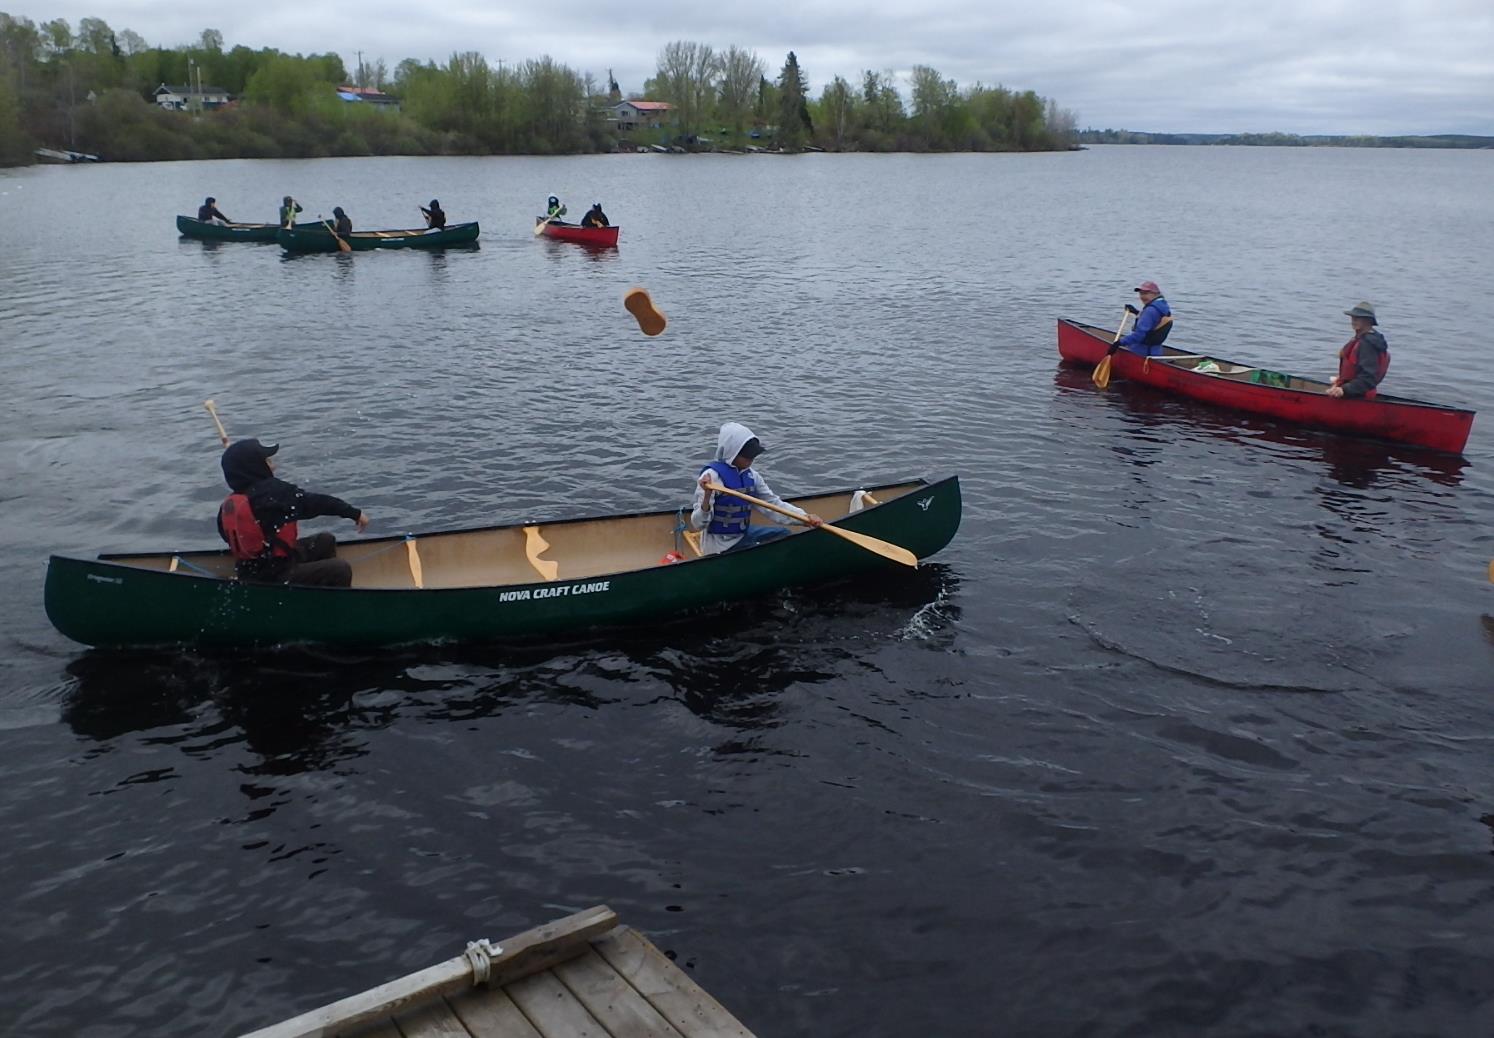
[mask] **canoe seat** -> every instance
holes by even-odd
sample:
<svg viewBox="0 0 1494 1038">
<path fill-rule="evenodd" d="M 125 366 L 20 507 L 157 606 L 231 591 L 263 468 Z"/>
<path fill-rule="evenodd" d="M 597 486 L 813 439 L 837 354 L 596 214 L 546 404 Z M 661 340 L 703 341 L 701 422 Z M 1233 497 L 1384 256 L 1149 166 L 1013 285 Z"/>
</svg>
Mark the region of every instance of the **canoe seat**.
<svg viewBox="0 0 1494 1038">
<path fill-rule="evenodd" d="M 531 565 L 545 581 L 555 581 L 558 576 L 558 562 L 543 559 L 539 557 L 551 546 L 541 535 L 538 526 L 528 526 L 523 529 L 526 537 L 526 555 Z"/>
<path fill-rule="evenodd" d="M 423 574 L 423 569 L 415 539 L 412 535 L 405 540 L 407 551 L 410 571 L 413 584 L 416 589 L 424 589 Z"/>
</svg>

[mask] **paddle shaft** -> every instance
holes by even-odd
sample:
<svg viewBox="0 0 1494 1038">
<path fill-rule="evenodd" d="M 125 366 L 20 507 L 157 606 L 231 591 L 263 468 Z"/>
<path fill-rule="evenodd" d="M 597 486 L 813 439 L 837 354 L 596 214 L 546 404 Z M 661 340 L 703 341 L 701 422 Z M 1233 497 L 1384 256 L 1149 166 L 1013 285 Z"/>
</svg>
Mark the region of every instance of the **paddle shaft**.
<svg viewBox="0 0 1494 1038">
<path fill-rule="evenodd" d="M 324 219 L 323 222 L 338 245 L 340 251 L 351 253 L 351 246 L 342 238 L 338 235 L 331 222 Z"/>
<path fill-rule="evenodd" d="M 214 400 L 209 399 L 204 402 L 204 406 L 210 415 L 216 427 L 222 446 L 226 448 L 229 444 L 229 438 L 223 425 L 216 411 Z"/>
<path fill-rule="evenodd" d="M 844 530 L 827 523 L 823 523 L 816 528 L 838 536 L 864 549 L 914 568 L 918 565 L 917 557 L 903 547 L 867 535 Z M 798 513 L 733 489 L 728 488 L 713 479 L 710 488 L 714 493 L 724 493 L 758 506 L 804 523 L 804 517 Z"/>
</svg>

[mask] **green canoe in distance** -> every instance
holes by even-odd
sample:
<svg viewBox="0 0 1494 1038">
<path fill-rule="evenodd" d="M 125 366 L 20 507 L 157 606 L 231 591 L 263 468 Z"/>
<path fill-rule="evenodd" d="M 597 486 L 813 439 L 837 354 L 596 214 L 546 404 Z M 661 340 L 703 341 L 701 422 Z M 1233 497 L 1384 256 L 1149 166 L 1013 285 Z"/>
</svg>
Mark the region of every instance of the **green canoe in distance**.
<svg viewBox="0 0 1494 1038">
<path fill-rule="evenodd" d="M 357 231 L 341 236 L 353 251 L 367 251 L 377 249 L 429 249 L 468 245 L 476 242 L 479 235 L 479 223 L 475 222 L 457 224 L 438 230 L 405 229 L 401 230 Z M 337 242 L 329 228 L 323 223 L 297 223 L 293 228 L 279 228 L 275 238 L 285 251 L 295 253 L 340 251 Z"/>
<path fill-rule="evenodd" d="M 902 567 L 830 533 L 797 527 L 790 537 L 742 552 L 700 557 L 677 529 L 677 511 L 668 511 L 350 541 L 339 545 L 339 556 L 353 564 L 352 589 L 245 584 L 232 579 L 232 560 L 226 551 L 103 555 L 94 560 L 52 556 L 44 588 L 47 616 L 61 633 L 87 645 L 124 648 L 175 646 L 232 647 L 303 643 L 354 646 L 505 640 L 676 618 L 686 611 L 788 587 L 823 582 L 870 570 L 899 571 Z M 870 488 L 878 503 L 848 515 L 853 490 L 799 497 L 795 503 L 839 526 L 901 545 L 923 559 L 946 547 L 958 529 L 962 508 L 959 480 L 952 476 L 932 483 L 921 480 Z M 674 550 L 686 559 L 673 565 L 661 561 Z"/>
<path fill-rule="evenodd" d="M 187 215 L 178 215 L 176 219 L 177 229 L 182 236 L 206 240 L 257 242 L 275 242 L 277 232 L 281 229 L 279 224 L 223 224 L 201 221 Z"/>
</svg>

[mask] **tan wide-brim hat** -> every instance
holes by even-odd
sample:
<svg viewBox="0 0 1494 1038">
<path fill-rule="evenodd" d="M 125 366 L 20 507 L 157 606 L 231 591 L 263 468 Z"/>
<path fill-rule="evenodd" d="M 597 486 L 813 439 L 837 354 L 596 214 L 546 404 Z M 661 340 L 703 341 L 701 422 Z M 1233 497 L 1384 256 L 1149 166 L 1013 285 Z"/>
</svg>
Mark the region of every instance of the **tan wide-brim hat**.
<svg viewBox="0 0 1494 1038">
<path fill-rule="evenodd" d="M 1372 304 L 1365 301 L 1361 301 L 1350 309 L 1344 311 L 1345 315 L 1357 318 L 1364 318 L 1369 320 L 1373 324 L 1377 324 L 1376 314 Z"/>
</svg>

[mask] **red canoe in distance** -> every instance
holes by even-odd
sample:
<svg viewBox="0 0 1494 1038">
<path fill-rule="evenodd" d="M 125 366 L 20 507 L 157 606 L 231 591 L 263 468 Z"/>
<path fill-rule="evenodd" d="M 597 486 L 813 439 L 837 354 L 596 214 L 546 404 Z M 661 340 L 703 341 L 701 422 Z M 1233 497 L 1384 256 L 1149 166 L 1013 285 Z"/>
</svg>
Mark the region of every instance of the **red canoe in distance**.
<svg viewBox="0 0 1494 1038">
<path fill-rule="evenodd" d="M 560 240 L 581 243 L 601 247 L 617 247 L 620 226 L 613 226 L 597 228 L 588 228 L 556 221 L 552 221 L 545 225 L 542 232 L 544 236 Z M 537 217 L 536 224 L 544 223 L 544 218 Z"/>
<path fill-rule="evenodd" d="M 1373 400 L 1328 398 L 1328 382 L 1283 375 L 1235 362 L 1165 347 L 1162 356 L 1146 358 L 1122 348 L 1112 358 L 1112 375 L 1208 403 L 1345 434 L 1372 438 L 1461 455 L 1476 412 L 1378 393 Z M 1065 319 L 1058 319 L 1058 349 L 1063 362 L 1094 367 L 1104 358 L 1115 335 L 1110 330 Z M 1212 360 L 1219 370 L 1202 374 L 1192 369 L 1206 360 Z M 1269 383 L 1251 380 L 1270 375 Z"/>
</svg>

